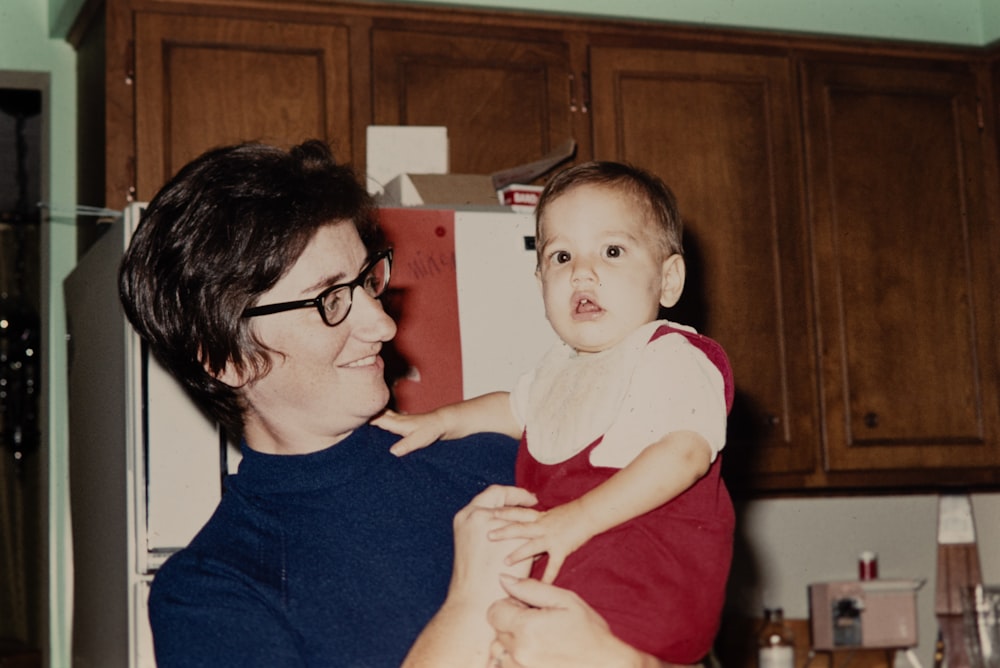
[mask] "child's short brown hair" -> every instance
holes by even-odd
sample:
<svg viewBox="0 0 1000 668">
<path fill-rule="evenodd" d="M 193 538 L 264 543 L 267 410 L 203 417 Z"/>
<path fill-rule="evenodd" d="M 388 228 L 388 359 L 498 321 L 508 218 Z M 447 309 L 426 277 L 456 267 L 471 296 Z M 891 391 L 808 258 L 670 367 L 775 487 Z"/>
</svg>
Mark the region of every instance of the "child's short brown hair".
<svg viewBox="0 0 1000 668">
<path fill-rule="evenodd" d="M 683 255 L 682 234 L 682 224 L 675 197 L 671 190 L 660 178 L 645 170 L 625 163 L 606 161 L 590 161 L 567 169 L 557 174 L 546 184 L 535 210 L 536 228 L 536 249 L 541 249 L 545 244 L 540 223 L 548 205 L 561 196 L 578 187 L 586 185 L 607 187 L 633 198 L 657 227 L 656 237 L 659 241 L 664 258 L 677 254 Z"/>
</svg>

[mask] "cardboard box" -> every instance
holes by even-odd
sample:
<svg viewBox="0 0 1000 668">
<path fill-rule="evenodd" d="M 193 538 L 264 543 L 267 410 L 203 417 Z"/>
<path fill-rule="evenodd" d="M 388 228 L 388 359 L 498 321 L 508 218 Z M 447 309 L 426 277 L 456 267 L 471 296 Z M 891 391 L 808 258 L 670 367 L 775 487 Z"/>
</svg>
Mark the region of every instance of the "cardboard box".
<svg viewBox="0 0 1000 668">
<path fill-rule="evenodd" d="M 809 586 L 810 614 L 813 649 L 834 650 L 854 648 L 904 648 L 917 646 L 916 592 L 924 581 L 908 580 L 873 580 L 861 581 L 818 583 Z"/>
<path fill-rule="evenodd" d="M 368 126 L 366 135 L 367 149 L 367 186 L 370 194 L 377 196 L 383 193 L 385 185 L 394 178 L 403 173 L 430 174 L 445 174 L 449 173 L 449 146 L 446 126 Z"/>
<path fill-rule="evenodd" d="M 398 206 L 445 205 L 452 206 L 475 205 L 498 206 L 497 192 L 494 188 L 491 177 L 487 175 L 455 174 L 401 174 L 386 184 L 379 203 L 385 206 Z"/>
<path fill-rule="evenodd" d="M 499 203 L 505 206 L 510 206 L 519 211 L 533 211 L 537 204 L 544 188 L 541 186 L 518 184 L 511 184 L 497 191 Z"/>
<path fill-rule="evenodd" d="M 512 184 L 494 191 L 492 176 L 464 174 L 402 174 L 388 182 L 378 199 L 383 206 L 402 207 L 432 205 L 463 206 L 504 206 L 520 212 L 532 212 L 543 190 L 543 186 Z"/>
<path fill-rule="evenodd" d="M 413 127 L 403 126 L 368 126 L 368 188 L 382 207 L 442 206 L 446 207 L 509 206 L 518 211 L 531 211 L 541 190 L 540 186 L 526 185 L 542 176 L 575 154 L 576 142 L 569 138 L 540 159 L 485 175 L 447 173 L 448 142 L 446 128 L 438 126 Z M 413 169 L 414 164 L 427 167 Z"/>
</svg>

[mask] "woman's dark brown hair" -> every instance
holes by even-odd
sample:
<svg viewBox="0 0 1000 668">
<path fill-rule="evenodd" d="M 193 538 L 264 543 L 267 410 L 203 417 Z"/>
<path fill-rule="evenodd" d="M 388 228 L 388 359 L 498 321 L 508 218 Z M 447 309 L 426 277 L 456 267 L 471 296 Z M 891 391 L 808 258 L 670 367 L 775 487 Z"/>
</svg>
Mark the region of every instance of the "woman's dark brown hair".
<svg viewBox="0 0 1000 668">
<path fill-rule="evenodd" d="M 253 336 L 249 321 L 240 315 L 291 268 L 319 227 L 342 222 L 355 225 L 369 250 L 377 240 L 374 203 L 351 168 L 337 164 L 326 144 L 312 139 L 288 150 L 253 142 L 210 150 L 186 165 L 162 188 L 145 209 L 122 262 L 119 274 L 119 292 L 125 315 L 162 365 L 181 383 L 201 408 L 234 435 L 242 433 L 243 413 L 239 390 L 216 379 L 228 363 L 252 380 L 266 373 L 270 366 L 269 350 Z"/>
</svg>

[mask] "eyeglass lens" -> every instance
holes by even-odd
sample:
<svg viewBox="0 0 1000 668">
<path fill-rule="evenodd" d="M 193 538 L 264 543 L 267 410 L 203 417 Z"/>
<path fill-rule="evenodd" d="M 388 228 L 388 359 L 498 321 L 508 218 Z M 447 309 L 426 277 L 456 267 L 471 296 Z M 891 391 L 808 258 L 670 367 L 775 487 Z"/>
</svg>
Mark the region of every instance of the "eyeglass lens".
<svg viewBox="0 0 1000 668">
<path fill-rule="evenodd" d="M 331 326 L 338 324 L 346 318 L 351 308 L 354 288 L 359 287 L 372 298 L 377 298 L 382 295 L 388 285 L 390 272 L 390 261 L 388 257 L 382 257 L 371 265 L 349 285 L 339 287 L 324 295 L 322 301 L 324 320 Z"/>
</svg>

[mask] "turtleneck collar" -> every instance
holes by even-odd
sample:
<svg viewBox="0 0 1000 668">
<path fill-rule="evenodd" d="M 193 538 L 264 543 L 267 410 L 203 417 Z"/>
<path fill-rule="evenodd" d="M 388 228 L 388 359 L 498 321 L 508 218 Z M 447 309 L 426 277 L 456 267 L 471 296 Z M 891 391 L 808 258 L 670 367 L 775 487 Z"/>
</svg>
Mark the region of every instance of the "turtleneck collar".
<svg viewBox="0 0 1000 668">
<path fill-rule="evenodd" d="M 325 449 L 306 454 L 287 455 L 265 454 L 252 449 L 244 441 L 241 445 L 242 457 L 235 480 L 230 480 L 246 491 L 259 494 L 305 492 L 331 487 L 354 478 L 362 471 L 386 458 L 397 459 L 387 450 L 396 437 L 384 431 L 366 424 L 352 432 L 348 437 Z"/>
</svg>

